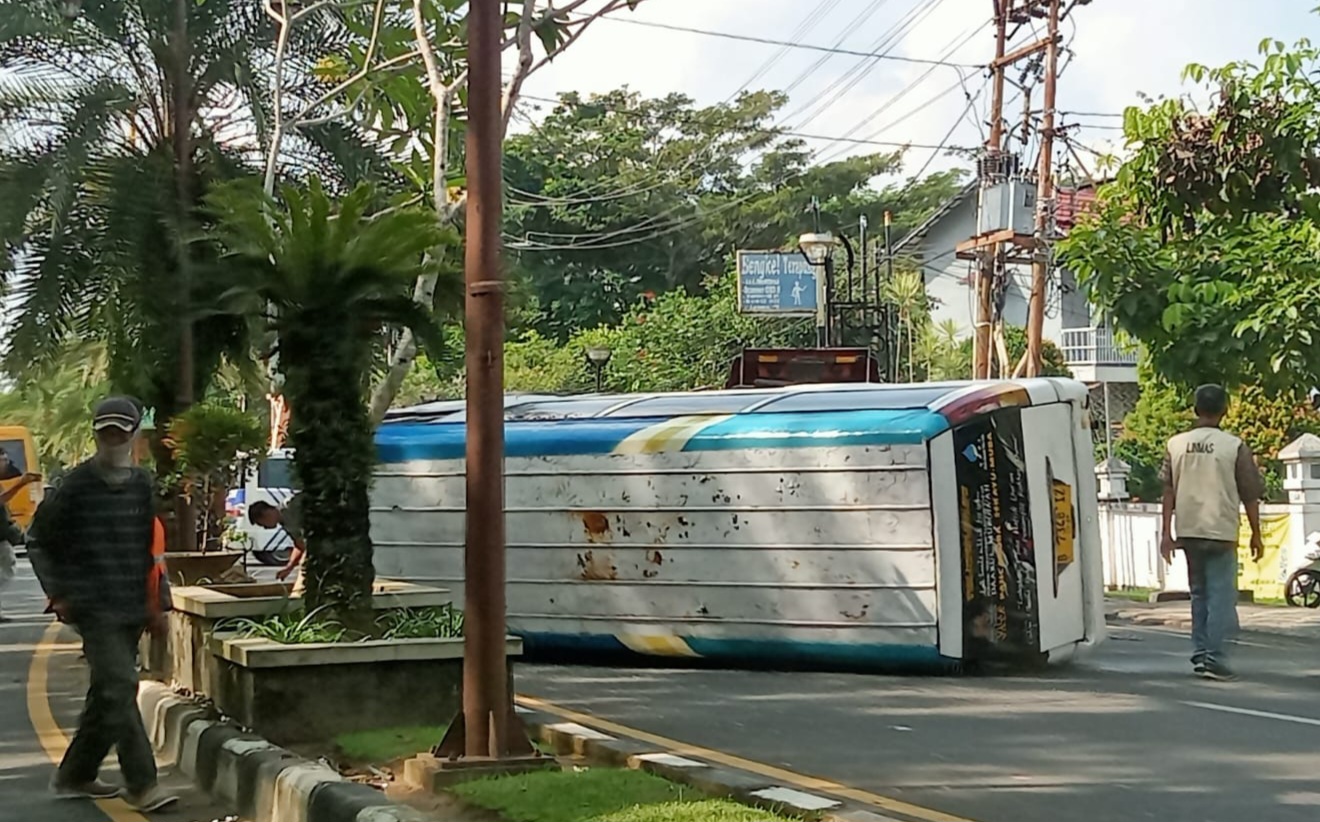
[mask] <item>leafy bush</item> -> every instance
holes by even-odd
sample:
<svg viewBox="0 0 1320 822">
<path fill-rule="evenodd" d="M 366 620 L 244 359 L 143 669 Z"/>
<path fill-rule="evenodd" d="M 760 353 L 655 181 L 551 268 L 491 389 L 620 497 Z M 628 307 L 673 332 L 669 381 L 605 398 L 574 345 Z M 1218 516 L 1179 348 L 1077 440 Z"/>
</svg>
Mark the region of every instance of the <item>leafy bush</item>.
<svg viewBox="0 0 1320 822">
<path fill-rule="evenodd" d="M 375 621 L 383 639 L 440 638 L 459 638 L 463 636 L 464 614 L 450 605 L 436 607 L 413 609 L 394 609 L 383 612 Z"/>
<path fill-rule="evenodd" d="M 463 637 L 464 613 L 450 605 L 426 608 L 385 610 L 375 619 L 373 633 L 367 634 L 350 630 L 338 622 L 322 618 L 325 607 L 308 612 L 300 610 L 276 614 L 260 620 L 241 618 L 223 621 L 215 629 L 217 633 L 233 633 L 243 638 L 259 638 L 283 644 L 309 644 L 366 641 L 374 639 L 450 639 Z"/>
<path fill-rule="evenodd" d="M 259 638 L 283 644 L 300 644 L 333 643 L 344 641 L 348 632 L 339 622 L 320 619 L 325 607 L 308 612 L 298 611 L 273 615 L 259 621 L 246 618 L 240 618 L 223 621 L 216 626 L 216 633 L 234 633 L 243 638 Z"/>
</svg>

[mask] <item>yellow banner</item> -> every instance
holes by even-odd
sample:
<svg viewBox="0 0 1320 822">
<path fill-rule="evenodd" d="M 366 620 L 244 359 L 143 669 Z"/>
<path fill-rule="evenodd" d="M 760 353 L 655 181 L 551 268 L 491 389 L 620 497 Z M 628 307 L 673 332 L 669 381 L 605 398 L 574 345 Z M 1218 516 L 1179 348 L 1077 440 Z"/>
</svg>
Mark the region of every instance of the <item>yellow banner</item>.
<svg viewBox="0 0 1320 822">
<path fill-rule="evenodd" d="M 1239 550 L 1239 589 L 1252 590 L 1257 598 L 1281 599 L 1283 595 L 1283 583 L 1287 570 L 1284 566 L 1285 550 L 1290 534 L 1290 518 L 1287 514 L 1261 515 L 1263 540 L 1265 549 L 1261 562 L 1251 560 L 1250 543 L 1250 528 L 1244 516 L 1241 520 Z"/>
</svg>

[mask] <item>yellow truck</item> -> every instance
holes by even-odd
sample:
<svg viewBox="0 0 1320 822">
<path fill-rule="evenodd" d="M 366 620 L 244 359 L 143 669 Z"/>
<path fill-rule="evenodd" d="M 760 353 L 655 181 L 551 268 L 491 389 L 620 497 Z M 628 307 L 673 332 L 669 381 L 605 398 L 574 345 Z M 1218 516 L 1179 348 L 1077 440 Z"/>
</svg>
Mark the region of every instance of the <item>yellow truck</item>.
<svg viewBox="0 0 1320 822">
<path fill-rule="evenodd" d="M 25 529 L 30 525 L 32 517 L 43 496 L 43 486 L 39 472 L 39 459 L 31 432 L 25 426 L 9 425 L 0 425 L 0 500 L 9 495 L 7 505 L 11 516 L 19 526 Z"/>
</svg>

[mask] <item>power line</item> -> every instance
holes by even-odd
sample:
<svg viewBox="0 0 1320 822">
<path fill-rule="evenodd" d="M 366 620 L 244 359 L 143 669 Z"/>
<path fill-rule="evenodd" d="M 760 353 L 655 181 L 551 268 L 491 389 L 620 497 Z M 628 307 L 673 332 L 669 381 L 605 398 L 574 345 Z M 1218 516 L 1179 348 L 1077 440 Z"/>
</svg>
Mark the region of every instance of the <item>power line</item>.
<svg viewBox="0 0 1320 822">
<path fill-rule="evenodd" d="M 765 128 L 739 128 L 733 129 L 743 133 L 771 136 L 779 135 L 810 140 L 820 140 L 830 142 L 841 142 L 897 148 L 907 147 L 921 149 L 946 148 L 946 145 L 894 140 L 880 140 L 860 138 L 832 136 L 771 127 Z M 562 100 L 525 94 L 521 94 L 520 98 L 550 104 L 561 104 Z M 948 146 L 949 151 L 976 151 L 980 147 L 964 146 Z M 699 118 L 686 121 L 674 121 L 673 124 L 680 125 L 693 123 L 700 124 Z M 890 125 L 896 125 L 897 121 Z"/>
<path fill-rule="evenodd" d="M 954 67 L 979 70 L 986 67 L 982 64 L 960 63 L 929 59 L 886 54 L 881 55 L 837 47 L 832 47 L 723 32 L 636 19 L 629 17 L 606 16 L 600 19 L 623 24 L 695 34 L 730 40 L 748 42 L 846 56 L 852 56 L 878 60 Z"/>
</svg>

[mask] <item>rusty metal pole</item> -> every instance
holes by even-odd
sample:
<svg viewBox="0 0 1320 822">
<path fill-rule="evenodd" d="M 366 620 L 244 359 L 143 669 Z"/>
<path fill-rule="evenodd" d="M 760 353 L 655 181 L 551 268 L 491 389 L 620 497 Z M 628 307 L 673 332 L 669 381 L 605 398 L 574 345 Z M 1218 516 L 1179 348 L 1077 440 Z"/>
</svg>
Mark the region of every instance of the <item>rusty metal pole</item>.
<svg viewBox="0 0 1320 822">
<path fill-rule="evenodd" d="M 992 77 L 991 122 L 982 163 L 980 192 L 983 196 L 992 180 L 986 179 L 989 172 L 999 177 L 1003 145 L 1003 117 L 1006 65 L 1003 61 L 1006 52 L 1008 19 L 1014 0 L 993 0 L 996 35 L 995 59 L 991 64 Z M 1000 248 L 997 242 L 979 250 L 977 256 L 978 270 L 975 282 L 977 295 L 974 345 L 973 379 L 988 379 L 991 372 L 993 279 Z M 984 206 L 978 202 L 978 209 Z"/>
<path fill-rule="evenodd" d="M 501 0 L 471 0 L 469 6 L 469 82 L 466 157 L 468 197 L 466 216 L 465 300 L 467 392 L 465 592 L 465 641 L 463 685 L 464 751 L 466 756 L 500 758 L 507 754 L 509 696 L 505 649 L 506 623 L 505 572 L 503 359 L 504 307 L 501 256 L 502 165 L 501 48 L 503 13 Z"/>
<path fill-rule="evenodd" d="M 191 129 L 190 49 L 189 42 L 188 15 L 192 4 L 187 0 L 175 0 L 173 43 L 176 78 L 173 86 L 172 115 L 172 137 L 176 182 L 178 234 L 177 240 L 179 339 L 176 397 L 176 413 L 188 410 L 195 401 L 195 347 L 192 309 L 192 266 L 189 236 L 191 232 L 190 220 L 192 204 L 191 179 L 193 173 Z M 185 552 L 197 551 L 198 546 L 197 520 L 195 502 L 182 495 L 176 502 L 178 548 Z"/>
<path fill-rule="evenodd" d="M 1032 286 L 1028 313 L 1026 377 L 1038 377 L 1042 369 L 1043 329 L 1047 286 L 1051 261 L 1051 234 L 1053 230 L 1053 148 L 1055 129 L 1060 17 L 1060 0 L 1050 0 L 1049 4 L 1044 86 L 1044 107 L 1042 120 L 1035 230 L 1035 243 L 1033 247 Z"/>
</svg>

